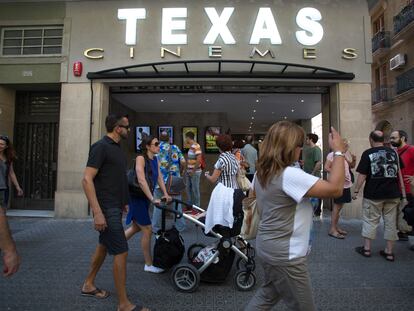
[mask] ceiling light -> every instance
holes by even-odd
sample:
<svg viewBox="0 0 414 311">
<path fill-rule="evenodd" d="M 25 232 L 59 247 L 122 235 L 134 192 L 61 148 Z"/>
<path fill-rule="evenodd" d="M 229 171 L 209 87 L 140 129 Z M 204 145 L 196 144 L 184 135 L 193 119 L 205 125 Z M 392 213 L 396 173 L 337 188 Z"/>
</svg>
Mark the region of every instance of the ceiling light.
<svg viewBox="0 0 414 311">
<path fill-rule="evenodd" d="M 256 111 L 257 110 L 253 110 L 254 114 Z"/>
<path fill-rule="evenodd" d="M 259 99 L 256 99 L 256 103 L 260 102 L 259 101 Z"/>
<path fill-rule="evenodd" d="M 254 117 L 252 115 L 251 119 L 254 120 Z"/>
<path fill-rule="evenodd" d="M 287 117 L 287 116 L 285 116 L 284 118 L 286 121 Z"/>
<path fill-rule="evenodd" d="M 206 98 L 206 102 L 209 102 L 211 100 L 207 99 Z"/>
<path fill-rule="evenodd" d="M 162 102 L 164 102 L 164 99 L 159 100 Z"/>
<path fill-rule="evenodd" d="M 275 114 L 275 112 L 272 112 L 272 114 Z"/>
<path fill-rule="evenodd" d="M 291 109 L 291 112 L 294 112 L 295 110 L 296 109 Z"/>
<path fill-rule="evenodd" d="M 304 101 L 304 99 L 301 99 L 302 104 Z"/>
</svg>

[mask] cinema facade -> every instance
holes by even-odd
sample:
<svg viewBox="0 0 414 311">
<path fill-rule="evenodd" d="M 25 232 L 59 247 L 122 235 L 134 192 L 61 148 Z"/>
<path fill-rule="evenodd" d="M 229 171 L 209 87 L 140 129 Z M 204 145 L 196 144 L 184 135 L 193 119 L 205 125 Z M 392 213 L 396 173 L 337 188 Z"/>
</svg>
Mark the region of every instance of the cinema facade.
<svg viewBox="0 0 414 311">
<path fill-rule="evenodd" d="M 122 145 L 129 159 L 133 159 L 137 148 L 135 131 L 138 126 L 147 126 L 154 135 L 160 126 L 170 126 L 177 145 L 182 146 L 182 129 L 188 125 L 196 128 L 200 144 L 205 148 L 205 128 L 214 127 L 240 136 L 251 133 L 260 139 L 273 122 L 283 119 L 293 120 L 311 132 L 311 119 L 318 114 L 322 115 L 322 138 L 326 143 L 330 126 L 334 126 L 351 141 L 352 150 L 359 156 L 368 145 L 367 135 L 371 129 L 371 44 L 370 20 L 367 3 L 361 0 L 337 1 L 165 1 L 12 1 L 0 4 L 0 132 L 9 135 L 16 145 L 19 159 L 16 163 L 16 171 L 25 191 L 24 198 L 11 197 L 11 209 L 53 209 L 55 217 L 80 218 L 89 216 L 89 208 L 80 184 L 90 145 L 105 134 L 104 119 L 109 112 L 128 113 L 132 127 L 130 138 Z M 356 202 L 345 212 L 351 217 L 359 215 L 360 202 Z M 209 165 L 217 158 L 217 153 L 207 153 Z M 210 188 L 202 181 L 206 203 Z M 324 143 L 324 155 L 329 151 Z"/>
</svg>

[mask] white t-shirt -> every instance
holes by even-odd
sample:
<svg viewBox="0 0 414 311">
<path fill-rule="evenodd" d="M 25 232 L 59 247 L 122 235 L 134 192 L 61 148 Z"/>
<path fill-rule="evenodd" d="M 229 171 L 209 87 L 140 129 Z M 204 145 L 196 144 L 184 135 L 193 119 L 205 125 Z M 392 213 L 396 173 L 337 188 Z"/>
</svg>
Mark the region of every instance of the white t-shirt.
<svg viewBox="0 0 414 311">
<path fill-rule="evenodd" d="M 260 217 L 260 221 L 256 241 L 256 247 L 258 254 L 265 262 L 275 265 L 290 265 L 304 259 L 308 250 L 313 211 L 309 198 L 304 197 L 309 190 L 320 178 L 306 173 L 299 168 L 291 167 L 287 167 L 279 176 L 275 176 L 264 189 L 262 187 L 257 179 L 254 185 Z"/>
</svg>

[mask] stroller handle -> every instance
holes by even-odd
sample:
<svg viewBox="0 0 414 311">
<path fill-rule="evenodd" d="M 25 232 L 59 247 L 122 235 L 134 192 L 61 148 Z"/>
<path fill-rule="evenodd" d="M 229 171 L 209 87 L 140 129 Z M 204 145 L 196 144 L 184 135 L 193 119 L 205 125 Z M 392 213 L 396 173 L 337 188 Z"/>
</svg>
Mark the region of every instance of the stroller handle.
<svg viewBox="0 0 414 311">
<path fill-rule="evenodd" d="M 165 211 L 168 212 L 175 214 L 178 217 L 176 218 L 180 218 L 183 217 L 183 213 L 167 206 L 167 202 L 165 200 L 161 200 L 161 203 L 159 204 L 154 204 L 155 207 Z"/>
<path fill-rule="evenodd" d="M 190 203 L 180 200 L 181 199 L 172 198 L 172 202 L 175 202 L 177 204 L 182 204 L 188 208 L 194 209 L 199 211 L 200 212 L 205 212 L 205 210 L 195 205 L 193 205 Z"/>
</svg>

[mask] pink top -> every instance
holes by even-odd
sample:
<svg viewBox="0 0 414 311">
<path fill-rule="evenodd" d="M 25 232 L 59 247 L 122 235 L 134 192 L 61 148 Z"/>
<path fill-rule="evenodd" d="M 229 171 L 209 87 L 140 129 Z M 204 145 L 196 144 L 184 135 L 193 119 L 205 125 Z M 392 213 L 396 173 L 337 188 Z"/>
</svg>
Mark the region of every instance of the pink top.
<svg viewBox="0 0 414 311">
<path fill-rule="evenodd" d="M 350 175 L 349 165 L 347 161 L 345 159 L 344 163 L 345 171 L 345 177 L 344 188 L 351 188 L 352 186 L 351 173 Z M 333 162 L 333 158 L 334 158 L 333 154 L 335 153 L 331 152 L 327 155 L 327 161 Z"/>
</svg>

